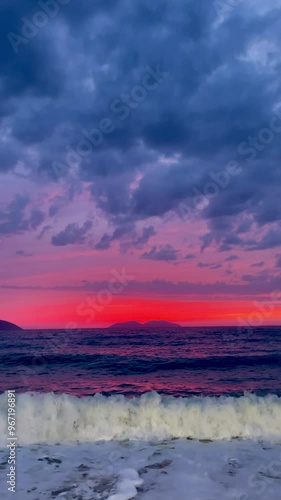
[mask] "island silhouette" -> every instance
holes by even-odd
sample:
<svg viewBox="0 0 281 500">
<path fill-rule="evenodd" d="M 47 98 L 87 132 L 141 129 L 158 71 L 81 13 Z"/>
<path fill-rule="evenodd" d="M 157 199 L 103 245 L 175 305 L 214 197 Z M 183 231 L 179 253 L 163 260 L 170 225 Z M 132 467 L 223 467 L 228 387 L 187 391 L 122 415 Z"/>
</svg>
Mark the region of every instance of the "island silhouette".
<svg viewBox="0 0 281 500">
<path fill-rule="evenodd" d="M 18 326 L 12 323 L 2 320 L 0 320 L 0 331 L 21 331 L 22 329 Z"/>
<path fill-rule="evenodd" d="M 163 320 L 153 320 L 143 323 L 141 323 L 136 321 L 132 321 L 116 323 L 110 326 L 109 328 L 112 329 L 117 330 L 140 329 L 158 329 L 171 328 L 175 329 L 176 328 L 178 329 L 183 328 L 181 325 L 167 321 Z"/>
</svg>

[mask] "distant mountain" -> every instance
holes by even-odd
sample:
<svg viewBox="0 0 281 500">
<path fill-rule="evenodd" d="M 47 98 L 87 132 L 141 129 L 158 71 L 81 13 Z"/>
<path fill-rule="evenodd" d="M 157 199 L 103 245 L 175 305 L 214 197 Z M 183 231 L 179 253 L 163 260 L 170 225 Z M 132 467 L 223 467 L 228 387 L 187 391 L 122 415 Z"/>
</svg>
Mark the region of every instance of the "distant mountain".
<svg viewBox="0 0 281 500">
<path fill-rule="evenodd" d="M 6 321 L 0 320 L 0 331 L 18 331 L 22 330 L 21 328 L 11 323 Z"/>
<path fill-rule="evenodd" d="M 139 329 L 149 329 L 178 328 L 182 328 L 181 326 L 175 323 L 170 322 L 162 320 L 157 321 L 157 320 L 153 321 L 150 321 L 143 324 L 139 323 L 141 322 L 132 321 L 120 323 L 117 323 L 110 326 L 110 329 L 118 330 Z"/>
</svg>

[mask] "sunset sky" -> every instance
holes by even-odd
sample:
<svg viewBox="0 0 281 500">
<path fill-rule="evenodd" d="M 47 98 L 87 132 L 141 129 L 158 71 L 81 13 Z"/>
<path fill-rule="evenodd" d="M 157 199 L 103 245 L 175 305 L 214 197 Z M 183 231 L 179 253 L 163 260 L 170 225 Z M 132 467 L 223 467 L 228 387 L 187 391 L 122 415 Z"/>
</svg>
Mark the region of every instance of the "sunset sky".
<svg viewBox="0 0 281 500">
<path fill-rule="evenodd" d="M 15 323 L 24 328 L 89 328 L 108 325 L 117 321 L 164 319 L 187 325 L 281 324 L 281 253 L 281 153 L 281 56 L 280 52 L 281 4 L 279 0 L 247 0 L 229 3 L 206 0 L 135 0 L 56 1 L 56 10 L 49 13 L 41 7 L 47 2 L 1 0 L 0 11 L 1 34 L 0 235 L 0 318 Z"/>
</svg>

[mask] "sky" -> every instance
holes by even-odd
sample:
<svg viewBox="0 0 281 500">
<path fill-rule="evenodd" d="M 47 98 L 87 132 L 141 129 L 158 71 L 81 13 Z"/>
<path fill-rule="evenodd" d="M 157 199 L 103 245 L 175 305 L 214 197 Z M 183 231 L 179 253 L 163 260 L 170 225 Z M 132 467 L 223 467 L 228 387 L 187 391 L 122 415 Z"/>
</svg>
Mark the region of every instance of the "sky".
<svg viewBox="0 0 281 500">
<path fill-rule="evenodd" d="M 27 328 L 64 328 L 68 330 L 106 326 L 117 321 L 163 319 L 187 325 L 215 325 L 258 326 L 281 323 L 281 190 L 280 148 L 281 134 L 281 57 L 280 52 L 281 0 L 230 0 L 226 2 L 215 0 L 153 0 L 79 0 L 41 0 L 1 0 L 0 89 L 1 132 L 0 137 L 0 318 Z"/>
</svg>

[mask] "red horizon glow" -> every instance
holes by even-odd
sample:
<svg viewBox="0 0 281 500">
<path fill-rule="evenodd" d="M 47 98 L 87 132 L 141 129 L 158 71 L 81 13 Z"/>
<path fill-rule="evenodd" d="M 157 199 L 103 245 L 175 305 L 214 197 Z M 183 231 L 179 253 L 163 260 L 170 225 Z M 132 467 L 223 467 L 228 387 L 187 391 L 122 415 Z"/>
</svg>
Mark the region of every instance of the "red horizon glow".
<svg viewBox="0 0 281 500">
<path fill-rule="evenodd" d="M 184 326 L 241 326 L 242 324 L 252 326 L 265 326 L 270 324 L 275 325 L 281 324 L 281 304 L 272 306 L 271 310 L 267 310 L 268 306 L 263 310 L 263 300 L 255 304 L 249 300 L 216 300 L 208 301 L 180 299 L 146 299 L 137 297 L 115 296 L 111 303 L 105 306 L 98 312 L 89 306 L 87 300 L 90 294 L 85 292 L 76 298 L 69 293 L 64 296 L 55 296 L 54 292 L 49 291 L 41 295 L 35 292 L 25 294 L 25 301 L 6 308 L 7 313 L 3 319 L 19 325 L 24 329 L 57 328 L 69 330 L 105 327 L 115 323 L 130 321 L 136 321 L 143 323 L 153 320 L 163 320 L 178 323 Z"/>
</svg>

